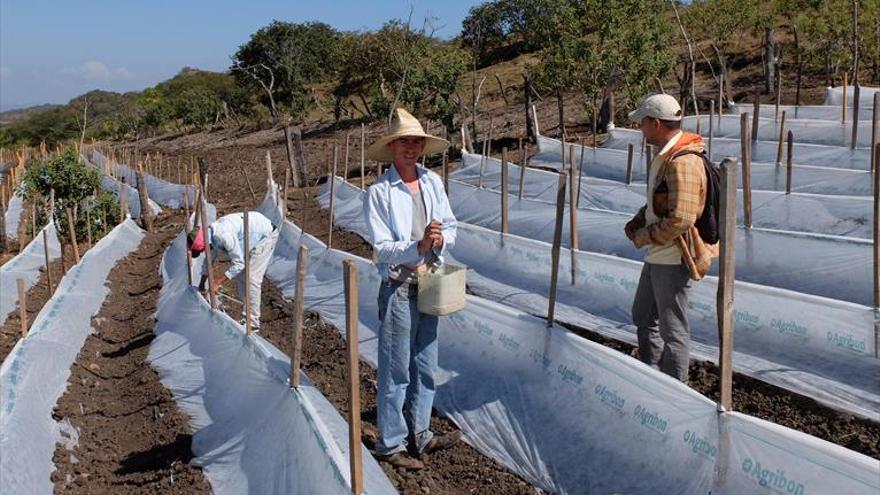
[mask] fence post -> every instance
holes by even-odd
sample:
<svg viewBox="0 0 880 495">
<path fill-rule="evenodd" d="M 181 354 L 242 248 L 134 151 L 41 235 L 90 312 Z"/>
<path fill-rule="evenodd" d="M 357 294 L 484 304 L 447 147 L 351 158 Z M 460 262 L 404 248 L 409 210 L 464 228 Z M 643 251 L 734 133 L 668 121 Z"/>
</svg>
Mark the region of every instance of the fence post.
<svg viewBox="0 0 880 495">
<path fill-rule="evenodd" d="M 73 247 L 75 263 L 78 264 L 80 261 L 80 255 L 78 245 L 76 239 L 75 225 L 73 215 L 69 207 L 65 208 L 66 214 L 68 221 L 68 231 L 71 242 Z"/>
<path fill-rule="evenodd" d="M 209 299 L 212 310 L 217 308 L 216 297 L 214 290 L 214 284 L 211 248 L 209 234 L 209 225 L 207 219 L 207 200 L 205 194 L 205 185 L 203 182 L 200 189 L 200 204 L 199 203 L 201 222 L 203 232 L 205 248 L 205 263 L 207 263 L 207 279 L 209 291 Z M 204 205 L 201 204 L 204 201 Z"/>
<path fill-rule="evenodd" d="M 569 149 L 569 182 L 568 186 L 569 192 L 569 218 L 571 265 L 571 282 L 573 286 L 576 281 L 576 271 L 575 254 L 579 247 L 579 238 L 577 220 L 577 208 L 578 192 L 576 179 L 577 170 L 574 149 L 574 144 Z"/>
<path fill-rule="evenodd" d="M 120 224 L 124 222 L 126 218 L 127 214 L 127 189 L 123 178 L 118 183 L 119 191 L 120 213 L 120 217 L 119 222 Z"/>
<path fill-rule="evenodd" d="M 749 139 L 749 130 L 748 113 L 741 114 L 741 141 L 742 163 L 742 173 L 744 224 L 746 228 L 752 227 L 751 204 L 751 176 L 750 172 L 751 158 L 751 142 Z"/>
<path fill-rule="evenodd" d="M 244 233 L 243 237 L 244 253 L 244 265 L 245 287 L 244 303 L 245 315 L 245 322 L 246 334 L 249 335 L 252 333 L 251 310 L 252 311 L 250 299 L 250 251 L 249 228 L 249 212 L 246 207 L 243 212 L 243 227 Z M 270 169 L 270 182 L 271 180 L 271 167 Z"/>
<path fill-rule="evenodd" d="M 524 181 L 525 173 L 527 166 L 529 145 L 530 144 L 526 143 L 523 148 L 521 145 L 520 175 L 519 182 L 518 199 L 522 200 L 524 192 Z"/>
<path fill-rule="evenodd" d="M 138 194 L 139 195 L 140 213 L 143 227 L 148 232 L 152 232 L 152 217 L 149 206 L 149 195 L 147 190 L 145 177 L 142 169 L 138 169 L 136 173 Z"/>
<path fill-rule="evenodd" d="M 502 234 L 509 234 L 509 207 L 508 194 L 509 190 L 508 177 L 507 148 L 503 146 L 502 150 L 501 167 L 501 230 Z"/>
<path fill-rule="evenodd" d="M 329 220 L 328 239 L 327 245 L 328 249 L 332 249 L 332 243 L 334 220 L 335 185 L 335 179 L 337 171 L 338 149 L 338 145 L 334 144 L 332 164 L 332 171 L 329 178 L 330 184 Z"/>
<path fill-rule="evenodd" d="M 791 193 L 792 183 L 792 175 L 793 149 L 793 145 L 794 141 L 793 134 L 790 129 L 787 134 L 788 141 L 787 144 L 787 152 L 786 175 L 786 193 L 787 195 Z"/>
<path fill-rule="evenodd" d="M 557 195 L 556 200 L 556 213 L 553 242 L 551 250 L 551 258 L 552 262 L 548 312 L 547 323 L 547 327 L 552 327 L 554 323 L 554 319 L 555 305 L 558 281 L 558 277 L 560 250 L 565 202 L 566 182 L 566 174 L 562 170 L 559 174 Z"/>
<path fill-rule="evenodd" d="M 779 132 L 777 150 L 776 163 L 778 167 L 782 162 L 783 146 L 785 139 L 785 133 L 786 111 L 782 110 L 781 122 L 779 126 Z"/>
<path fill-rule="evenodd" d="M 21 338 L 25 338 L 27 335 L 28 327 L 28 323 L 26 301 L 26 293 L 24 287 L 24 279 L 18 277 L 17 281 L 17 285 L 19 301 L 20 329 Z"/>
<path fill-rule="evenodd" d="M 361 190 L 365 190 L 365 127 L 363 123 L 361 125 L 360 148 L 360 186 Z M 444 180 L 448 174 L 444 163 Z M 444 158 L 446 157 L 445 150 L 444 152 Z M 448 191 L 448 185 L 447 188 Z"/>
<path fill-rule="evenodd" d="M 301 187 L 300 178 L 299 174 L 296 171 L 296 162 L 294 149 L 291 132 L 289 124 L 286 124 L 283 129 L 284 130 L 285 142 L 288 159 L 289 170 L 293 175 L 293 183 L 295 188 Z"/>
<path fill-rule="evenodd" d="M 721 180 L 720 231 L 721 237 L 718 287 L 716 300 L 719 337 L 720 401 L 725 410 L 732 410 L 732 358 L 734 322 L 733 317 L 734 295 L 736 220 L 737 213 L 736 202 L 737 197 L 736 176 L 737 160 L 731 156 L 721 162 Z"/>
<path fill-rule="evenodd" d="M 627 166 L 626 171 L 625 182 L 628 186 L 632 183 L 633 168 L 634 147 L 633 143 L 629 143 L 627 149 Z"/>
<path fill-rule="evenodd" d="M 45 227 L 42 231 L 42 234 L 44 246 L 44 253 L 45 265 L 47 281 L 48 292 L 50 297 L 54 291 L 51 274 L 50 267 L 50 262 L 48 250 L 48 238 L 47 233 Z"/>
<path fill-rule="evenodd" d="M 761 101 L 760 98 L 760 93 L 756 92 L 755 94 L 754 111 L 751 133 L 751 141 L 757 141 L 758 137 L 760 110 Z"/>
<path fill-rule="evenodd" d="M 291 363 L 291 370 L 290 383 L 293 388 L 298 388 L 300 384 L 300 374 L 302 350 L 302 335 L 303 331 L 305 284 L 305 276 L 307 272 L 308 256 L 309 250 L 307 246 L 301 244 L 299 250 L 297 264 L 294 311 L 293 353 Z"/>
<path fill-rule="evenodd" d="M 847 95 L 848 77 L 848 73 L 844 70 L 843 77 L 842 99 L 842 103 L 841 112 L 842 110 L 841 119 L 841 124 L 845 123 L 847 119 Z"/>
<path fill-rule="evenodd" d="M 349 388 L 349 433 L 350 467 L 352 493 L 359 495 L 364 492 L 364 484 L 362 466 L 361 439 L 361 417 L 358 336 L 358 330 L 359 320 L 358 315 L 359 301 L 357 268 L 353 260 L 348 259 L 343 262 L 346 310 L 346 329 L 348 384 Z"/>
</svg>

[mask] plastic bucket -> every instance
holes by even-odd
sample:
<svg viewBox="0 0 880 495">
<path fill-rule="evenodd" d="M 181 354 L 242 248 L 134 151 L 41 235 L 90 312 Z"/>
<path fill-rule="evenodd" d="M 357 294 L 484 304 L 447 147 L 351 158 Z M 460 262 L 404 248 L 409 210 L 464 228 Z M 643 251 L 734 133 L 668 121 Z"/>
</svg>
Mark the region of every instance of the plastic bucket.
<svg viewBox="0 0 880 495">
<path fill-rule="evenodd" d="M 418 273 L 418 310 L 423 313 L 440 316 L 447 315 L 463 309 L 465 305 L 466 283 L 466 268 L 458 265 L 444 264 L 435 270 Z"/>
</svg>

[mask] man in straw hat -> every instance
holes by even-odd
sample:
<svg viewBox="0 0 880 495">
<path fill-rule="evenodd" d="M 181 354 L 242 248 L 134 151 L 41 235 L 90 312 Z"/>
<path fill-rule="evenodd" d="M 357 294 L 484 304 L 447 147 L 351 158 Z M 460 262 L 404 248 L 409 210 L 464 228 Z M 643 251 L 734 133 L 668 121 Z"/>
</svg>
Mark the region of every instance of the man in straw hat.
<svg viewBox="0 0 880 495">
<path fill-rule="evenodd" d="M 674 97 L 664 94 L 656 94 L 645 98 L 629 116 L 630 120 L 639 124 L 647 143 L 660 149 L 650 165 L 647 202 L 625 226 L 625 234 L 637 248 L 647 247 L 647 252 L 633 304 L 632 315 L 637 331 L 640 360 L 685 383 L 688 379 L 690 336 L 687 316 L 689 295 L 693 281 L 700 280 L 708 271 L 718 252 L 717 240 L 711 244 L 705 240 L 697 227 L 698 220 L 712 212 L 704 213 L 709 185 L 708 170 L 703 157 L 704 145 L 700 135 L 681 132 L 682 109 Z"/>
<path fill-rule="evenodd" d="M 434 377 L 437 366 L 437 335 L 438 317 L 418 312 L 418 273 L 443 262 L 443 257 L 455 240 L 456 224 L 441 177 L 416 163 L 421 156 L 439 153 L 449 145 L 446 140 L 426 134 L 417 119 L 399 107 L 395 112 L 390 131 L 370 146 L 366 153 L 370 160 L 394 163 L 368 190 L 364 200 L 364 212 L 368 235 L 378 257 L 378 270 L 382 279 L 378 299 L 380 323 L 379 336 L 377 411 L 379 435 L 375 453 L 379 459 L 407 469 L 420 469 L 425 466 L 417 457 L 450 447 L 462 437 L 458 431 L 440 436 L 430 432 L 431 411 L 435 393 Z"/>
</svg>

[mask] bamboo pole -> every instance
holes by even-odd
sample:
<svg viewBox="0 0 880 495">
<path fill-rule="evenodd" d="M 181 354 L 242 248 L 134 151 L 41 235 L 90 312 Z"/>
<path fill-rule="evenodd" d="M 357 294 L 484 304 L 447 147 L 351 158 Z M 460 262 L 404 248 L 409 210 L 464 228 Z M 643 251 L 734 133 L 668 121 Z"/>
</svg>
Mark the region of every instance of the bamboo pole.
<svg viewBox="0 0 880 495">
<path fill-rule="evenodd" d="M 573 286 L 576 282 L 576 253 L 579 248 L 579 238 L 577 220 L 577 214 L 578 192 L 576 179 L 577 177 L 577 169 L 573 144 L 569 150 L 569 174 L 570 174 L 568 187 L 569 191 L 569 218 L 571 267 L 571 283 Z"/>
<path fill-rule="evenodd" d="M 250 297 L 251 292 L 250 285 L 250 259 L 249 218 L 249 212 L 246 207 L 243 212 L 243 230 L 244 262 L 245 290 L 244 301 L 246 334 L 250 335 L 253 331 L 251 319 L 252 310 L 251 306 Z"/>
<path fill-rule="evenodd" d="M 50 297 L 54 291 L 51 273 L 50 268 L 50 262 L 48 250 L 48 238 L 47 234 L 46 229 L 43 229 L 42 233 L 44 248 L 44 258 L 47 281 L 48 292 Z"/>
<path fill-rule="evenodd" d="M 776 162 L 777 166 L 781 165 L 782 161 L 783 149 L 783 145 L 785 138 L 786 111 L 782 111 L 781 122 L 779 126 L 779 134 L 777 147 L 777 151 Z"/>
<path fill-rule="evenodd" d="M 26 294 L 24 286 L 24 278 L 17 278 L 17 286 L 19 301 L 20 332 L 21 338 L 27 337 L 28 327 L 28 323 L 26 298 Z"/>
<path fill-rule="evenodd" d="M 760 114 L 760 110 L 761 100 L 760 93 L 756 92 L 755 94 L 754 109 L 753 122 L 752 120 L 751 139 L 753 141 L 757 141 L 758 137 L 759 124 Z"/>
<path fill-rule="evenodd" d="M 878 143 L 878 119 L 880 119 L 880 92 L 875 92 L 873 100 L 872 123 L 871 150 L 875 149 Z M 872 153 L 871 166 L 871 171 L 876 171 L 878 166 L 880 164 L 875 153 Z"/>
<path fill-rule="evenodd" d="M 737 163 L 735 158 L 730 157 L 722 161 L 721 168 L 720 241 L 719 279 L 716 299 L 719 342 L 720 403 L 725 410 L 732 410 L 732 360 L 734 321 L 733 317 L 734 305 L 735 257 L 736 224 L 737 210 L 736 204 L 737 196 L 736 171 Z"/>
<path fill-rule="evenodd" d="M 360 147 L 360 186 L 361 190 L 366 190 L 365 183 L 365 127 L 363 123 L 361 124 Z M 445 180 L 447 175 L 444 167 L 444 178 Z M 447 156 L 444 150 L 444 158 Z M 448 190 L 448 181 L 447 183 L 447 192 Z"/>
<path fill-rule="evenodd" d="M 790 129 L 787 134 L 787 152 L 786 175 L 786 193 L 787 195 L 791 193 L 792 183 L 792 176 L 793 146 L 794 142 L 793 133 Z"/>
<path fill-rule="evenodd" d="M 205 262 L 207 265 L 207 280 L 209 291 L 209 299 L 212 310 L 217 308 L 216 295 L 214 291 L 214 286 L 215 282 L 213 276 L 212 257 L 209 234 L 209 225 L 207 219 L 207 200 L 205 194 L 205 184 L 201 182 L 199 191 L 200 203 L 198 207 L 200 211 L 201 223 L 203 231 L 205 250 Z M 203 206 L 202 202 L 206 203 Z"/>
<path fill-rule="evenodd" d="M 501 230 L 502 234 L 509 234 L 509 216 L 508 193 L 509 189 L 508 178 L 507 147 L 502 147 L 501 178 Z"/>
<path fill-rule="evenodd" d="M 566 182 L 566 173 L 559 173 L 558 186 L 556 201 L 556 213 L 553 242 L 551 250 L 551 275 L 547 323 L 547 327 L 552 327 L 554 323 L 554 317 L 558 280 L 560 249 L 565 204 Z"/>
<path fill-rule="evenodd" d="M 75 225 L 73 215 L 71 209 L 69 208 L 65 208 L 66 214 L 68 221 L 68 231 L 71 243 L 73 247 L 75 263 L 78 264 L 80 261 L 80 257 L 78 245 L 76 240 Z"/>
<path fill-rule="evenodd" d="M 752 226 L 751 206 L 751 175 L 750 171 L 751 159 L 751 142 L 749 139 L 749 114 L 744 112 L 741 116 L 741 142 L 742 164 L 742 174 L 744 225 L 747 229 Z"/>
<path fill-rule="evenodd" d="M 854 99 L 852 117 L 852 126 L 851 149 L 855 149 L 857 146 L 860 103 L 860 86 L 855 83 L 853 92 L 854 96 Z"/>
<path fill-rule="evenodd" d="M 332 172 L 330 175 L 330 191 L 329 214 L 329 223 L 327 249 L 332 249 L 332 244 L 334 221 L 335 184 L 336 183 L 335 179 L 337 171 L 338 151 L 338 146 L 334 145 L 333 151 Z"/>
<path fill-rule="evenodd" d="M 529 160 L 528 153 L 529 146 L 527 142 L 525 145 L 520 147 L 522 152 L 521 154 L 520 169 L 519 186 L 518 195 L 518 199 L 522 200 L 524 192 L 524 183 L 525 173 L 527 166 L 528 158 Z"/>
<path fill-rule="evenodd" d="M 347 373 L 349 393 L 349 436 L 350 476 L 352 493 L 359 495 L 364 492 L 364 483 L 362 467 L 361 428 L 361 409 L 358 342 L 359 310 L 358 271 L 353 260 L 347 259 L 343 263 L 346 315 Z"/>
<path fill-rule="evenodd" d="M 305 278 L 307 270 L 309 248 L 301 243 L 299 250 L 297 265 L 295 293 L 294 308 L 293 350 L 292 354 L 290 383 L 292 388 L 298 388 L 300 384 L 300 375 L 302 348 L 303 321 L 304 317 Z"/>
<path fill-rule="evenodd" d="M 629 143 L 627 149 L 627 166 L 626 171 L 625 182 L 628 186 L 632 183 L 633 168 L 634 147 L 633 143 Z"/>
</svg>

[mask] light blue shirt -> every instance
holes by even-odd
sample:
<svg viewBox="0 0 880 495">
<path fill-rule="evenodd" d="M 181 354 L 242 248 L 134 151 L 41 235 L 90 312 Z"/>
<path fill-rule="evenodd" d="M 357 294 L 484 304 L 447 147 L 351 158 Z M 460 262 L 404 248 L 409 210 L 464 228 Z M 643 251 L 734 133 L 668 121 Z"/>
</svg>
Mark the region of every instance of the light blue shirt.
<svg viewBox="0 0 880 495">
<path fill-rule="evenodd" d="M 209 226 L 209 238 L 211 243 L 212 261 L 230 261 L 231 263 L 225 274 L 227 278 L 232 279 L 240 274 L 244 268 L 244 229 L 243 212 L 238 212 L 221 217 Z M 248 215 L 249 247 L 252 252 L 261 243 L 270 236 L 274 228 L 268 218 L 256 211 L 250 211 Z M 203 274 L 208 272 L 206 265 L 203 269 Z"/>
<path fill-rule="evenodd" d="M 374 184 L 369 187 L 364 198 L 364 215 L 368 238 L 377 254 L 379 274 L 383 280 L 388 279 L 389 265 L 400 264 L 415 266 L 426 263 L 425 256 L 419 253 L 417 246 L 420 239 L 411 240 L 413 207 L 411 192 L 400 177 L 395 166 L 391 166 Z M 435 220 L 441 221 L 444 240 L 442 248 L 433 251 L 441 264 L 444 256 L 455 243 L 457 222 L 452 212 L 444 187 L 442 179 L 436 174 L 418 165 L 417 169 L 419 185 L 424 199 L 428 222 Z"/>
</svg>

